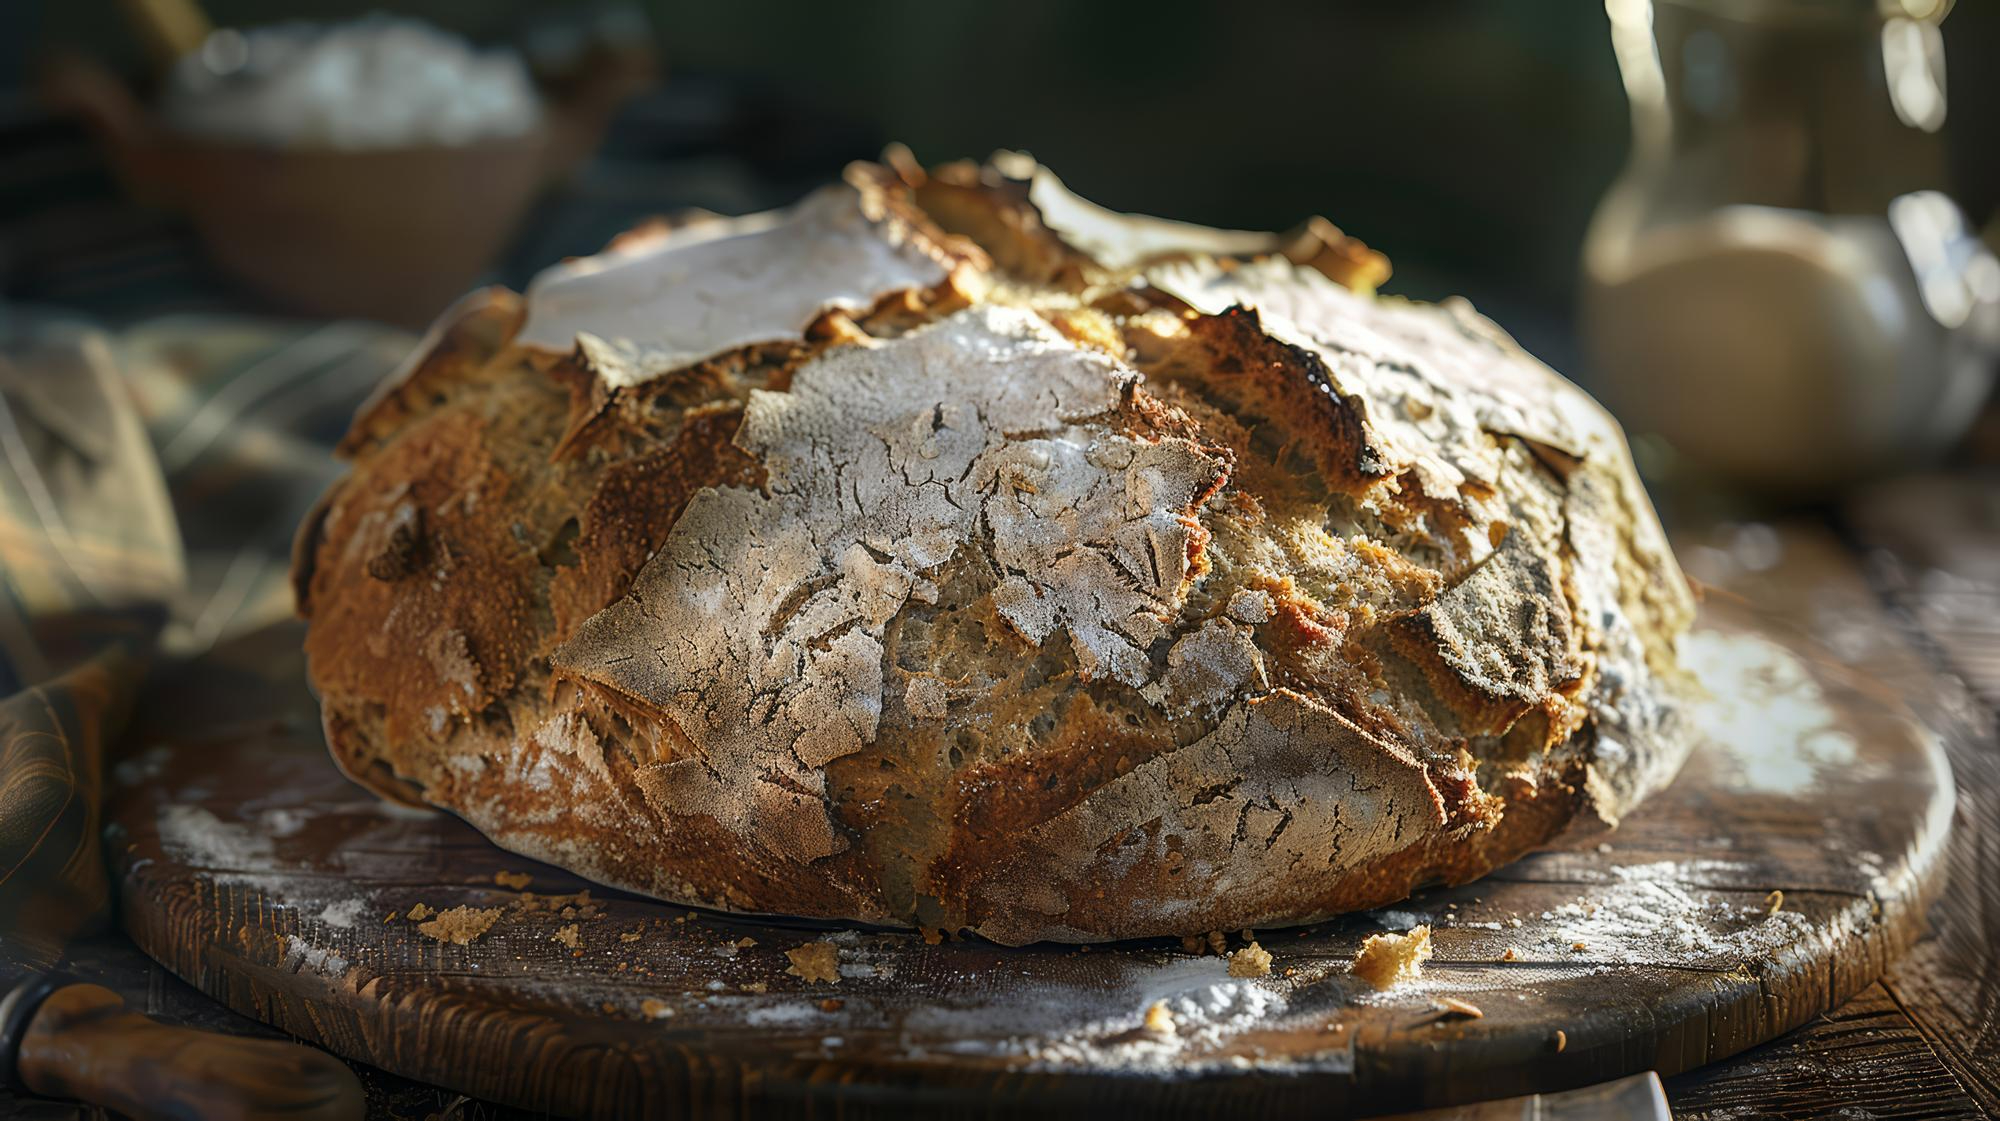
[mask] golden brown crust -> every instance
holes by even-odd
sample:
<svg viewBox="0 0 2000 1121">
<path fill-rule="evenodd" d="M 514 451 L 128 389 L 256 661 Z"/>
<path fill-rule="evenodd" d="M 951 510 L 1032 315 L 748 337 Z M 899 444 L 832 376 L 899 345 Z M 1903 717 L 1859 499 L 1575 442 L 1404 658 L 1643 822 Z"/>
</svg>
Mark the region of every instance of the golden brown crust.
<svg viewBox="0 0 2000 1121">
<path fill-rule="evenodd" d="M 368 446 L 386 439 L 404 424 L 436 405 L 454 386 L 483 368 L 520 327 L 527 311 L 520 295 L 502 287 L 487 287 L 468 294 L 443 315 L 420 342 L 404 369 L 390 373 L 381 391 L 364 403 L 336 453 L 350 459 Z"/>
<path fill-rule="evenodd" d="M 507 846 L 623 887 L 719 908 L 974 929 L 1004 942 L 1098 939 L 1285 924 L 1394 900 L 1424 881 L 1475 878 L 1584 818 L 1610 820 L 1669 777 L 1681 757 L 1674 640 L 1689 620 L 1688 600 L 1615 430 L 1594 406 L 1468 313 L 1359 296 L 1387 271 L 1375 254 L 1321 223 L 1282 237 L 1209 232 L 1097 211 L 1012 156 L 993 165 L 852 170 L 856 204 L 821 194 L 798 217 L 764 216 L 743 224 L 745 270 L 833 239 L 828 261 L 763 282 L 791 286 L 772 306 L 821 308 L 781 330 L 751 314 L 647 316 L 622 293 L 600 321 L 660 338 L 601 337 L 588 299 L 606 276 L 679 276 L 685 261 L 735 261 L 728 223 L 656 231 L 564 271 L 555 318 L 498 292 L 462 302 L 349 435 L 354 468 L 301 528 L 293 569 L 330 745 L 345 769 L 387 795 L 451 807 Z M 573 350 L 548 348 L 556 321 L 578 326 Z"/>
<path fill-rule="evenodd" d="M 429 415 L 345 482 L 327 510 L 309 599 L 314 615 L 306 647 L 322 692 L 367 695 L 385 710 L 384 733 L 397 742 L 439 733 L 452 721 L 481 711 L 515 686 L 524 663 L 537 651 L 536 582 L 540 567 L 533 549 L 513 535 L 507 504 L 514 482 L 487 452 L 488 420 L 465 408 Z"/>
<path fill-rule="evenodd" d="M 566 544 L 567 555 L 551 556 L 555 573 L 549 590 L 557 642 L 567 638 L 581 621 L 604 609 L 626 592 L 641 565 L 654 554 L 695 493 L 705 487 L 761 487 L 762 471 L 731 442 L 741 419 L 741 408 L 721 403 L 685 413 L 679 432 L 664 449 L 640 453 L 607 466 L 577 521 L 575 537 Z M 568 525 L 558 532 L 559 545 L 568 534 Z"/>
</svg>

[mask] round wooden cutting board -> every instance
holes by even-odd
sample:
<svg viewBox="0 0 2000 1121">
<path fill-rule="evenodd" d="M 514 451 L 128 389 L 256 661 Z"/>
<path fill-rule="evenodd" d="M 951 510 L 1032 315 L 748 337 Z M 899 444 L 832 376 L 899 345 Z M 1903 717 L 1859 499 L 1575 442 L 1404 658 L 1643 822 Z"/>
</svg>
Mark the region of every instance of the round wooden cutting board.
<svg viewBox="0 0 2000 1121">
<path fill-rule="evenodd" d="M 108 817 L 127 931 L 147 953 L 231 1007 L 349 1057 L 485 1099 L 570 1116 L 796 1111 L 847 1117 L 929 1112 L 1070 1114 L 1116 1108 L 1265 1117 L 1399 1109 L 1570 1087 L 1650 1068 L 1669 1075 L 1726 1056 L 1803 1024 L 1867 986 L 1919 931 L 1951 816 L 1952 780 L 1932 738 L 1872 690 L 1733 624 L 1712 605 L 1691 654 L 1715 696 L 1702 715 L 1708 736 L 1676 783 L 1607 835 L 1580 838 L 1462 887 L 1427 891 L 1399 906 L 1302 929 L 1254 932 L 1273 959 L 1268 977 L 1232 978 L 1222 958 L 1188 951 L 1178 940 L 1028 949 L 692 911 L 603 889 L 496 848 L 458 819 L 388 807 L 340 777 L 324 751 L 290 627 L 185 669 L 167 694 L 180 727 L 118 768 Z M 1421 980 L 1379 993 L 1349 974 L 1348 961 L 1368 934 L 1431 926 L 1437 954 Z M 833 947 L 838 983 L 805 980 L 786 953 L 810 942 Z M 1159 1001 L 1175 1020 L 1172 1033 L 1146 1029 L 1144 1014 Z M 1476 1005 L 1481 1018 L 1439 1012 L 1446 996 Z"/>
</svg>

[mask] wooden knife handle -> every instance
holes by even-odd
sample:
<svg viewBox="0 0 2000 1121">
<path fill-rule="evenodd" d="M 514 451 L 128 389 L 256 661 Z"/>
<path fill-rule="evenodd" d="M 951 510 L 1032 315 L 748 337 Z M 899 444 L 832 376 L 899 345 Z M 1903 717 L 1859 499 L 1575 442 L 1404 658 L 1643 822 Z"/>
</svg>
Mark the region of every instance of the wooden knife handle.
<svg viewBox="0 0 2000 1121">
<path fill-rule="evenodd" d="M 91 1103 L 139 1121 L 178 1119 L 225 1121 L 347 1121 L 365 1116 L 365 1097 L 358 1079 L 346 1065 L 331 1055 L 295 1043 L 254 1039 L 167 1025 L 127 1009 L 118 995 L 100 985 L 76 984 L 58 989 L 43 1000 L 21 1035 L 15 1068 L 22 1085 L 37 1094 Z"/>
</svg>

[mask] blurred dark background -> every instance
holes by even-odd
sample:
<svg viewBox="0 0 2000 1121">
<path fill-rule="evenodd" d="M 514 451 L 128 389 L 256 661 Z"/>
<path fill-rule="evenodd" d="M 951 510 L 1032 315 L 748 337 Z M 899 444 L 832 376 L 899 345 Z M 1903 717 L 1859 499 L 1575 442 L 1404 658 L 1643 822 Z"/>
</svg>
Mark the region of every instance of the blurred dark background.
<svg viewBox="0 0 2000 1121">
<path fill-rule="evenodd" d="M 1551 362 L 1588 380 L 1570 341 L 1578 249 L 1593 206 L 1628 151 L 1628 115 L 1601 5 L 1587 0 L 1408 0 L 1393 4 L 1160 0 L 1144 6 L 1029 0 L 1002 4 L 872 3 L 641 4 L 668 74 L 666 83 L 623 108 L 598 158 L 534 213 L 495 273 L 517 286 L 541 263 L 590 250 L 639 215 L 691 204 L 727 211 L 774 205 L 899 139 L 926 162 L 1024 147 L 1057 170 L 1079 193 L 1108 205 L 1238 228 L 1282 228 L 1317 212 L 1388 253 L 1397 268 L 1388 290 L 1427 298 L 1462 292 Z M 0 8 L 0 284 L 10 300 L 73 304 L 112 318 L 249 299 L 209 275 L 167 218 L 127 207 L 76 124 L 50 119 L 31 94 L 36 67 L 59 50 L 78 50 L 138 73 L 144 54 L 113 0 L 12 0 Z M 2000 182 L 2000 4 L 1962 3 L 1947 22 L 1952 190 L 1976 225 L 1991 219 Z M 380 8 L 425 19 L 483 42 L 519 42 L 581 6 L 465 0 L 373 4 L 356 0 L 214 0 L 206 6 L 217 25 L 350 17 Z"/>
</svg>

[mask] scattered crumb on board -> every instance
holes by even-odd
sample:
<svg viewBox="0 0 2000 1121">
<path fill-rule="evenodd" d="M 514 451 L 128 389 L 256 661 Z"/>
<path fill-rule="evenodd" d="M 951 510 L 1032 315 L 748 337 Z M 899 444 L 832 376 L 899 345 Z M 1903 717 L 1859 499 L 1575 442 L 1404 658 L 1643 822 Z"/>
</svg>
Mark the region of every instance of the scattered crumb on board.
<svg viewBox="0 0 2000 1121">
<path fill-rule="evenodd" d="M 809 983 L 821 983 L 836 984 L 840 981 L 839 965 L 840 949 L 831 942 L 815 942 L 804 944 L 785 952 L 791 963 L 785 972 L 799 977 Z"/>
<path fill-rule="evenodd" d="M 1423 965 L 1432 955 L 1430 927 L 1417 925 L 1405 934 L 1386 933 L 1369 936 L 1355 956 L 1351 971 L 1380 991 L 1398 983 L 1417 979 L 1422 973 Z"/>
<path fill-rule="evenodd" d="M 1765 901 L 1767 913 L 1775 915 L 1782 910 L 1784 903 L 1784 893 L 1780 890 L 1773 889 L 1767 896 Z"/>
<path fill-rule="evenodd" d="M 439 913 L 429 921 L 418 925 L 419 932 L 438 941 L 461 945 L 469 944 L 484 934 L 503 913 L 499 908 L 482 909 L 461 905 Z M 412 908 L 413 918 L 417 908 Z"/>
<path fill-rule="evenodd" d="M 573 923 L 560 928 L 551 936 L 552 940 L 556 941 L 573 950 L 579 949 L 581 940 L 580 929 L 577 924 Z"/>
<path fill-rule="evenodd" d="M 1454 1016 L 1475 1019 L 1483 1018 L 1483 1010 L 1467 1001 L 1458 998 L 1446 996 L 1438 998 L 1437 1005 L 1445 1016 Z"/>
<path fill-rule="evenodd" d="M 435 913 L 429 906 L 420 902 L 411 907 L 406 916 L 411 922 L 420 922 Z"/>
<path fill-rule="evenodd" d="M 1145 1012 L 1143 1025 L 1145 1030 L 1162 1035 L 1175 1035 L 1177 1030 L 1175 1021 L 1171 1011 L 1164 1001 L 1156 1000 L 1149 1005 Z"/>
<path fill-rule="evenodd" d="M 497 885 L 518 891 L 526 888 L 532 881 L 532 876 L 526 873 L 503 871 L 494 872 L 493 879 Z"/>
<path fill-rule="evenodd" d="M 1228 975 L 1232 977 L 1249 978 L 1268 976 L 1273 957 L 1253 940 L 1247 945 L 1229 956 Z"/>
<path fill-rule="evenodd" d="M 643 1014 L 649 1018 L 658 1019 L 669 1017 L 675 1014 L 673 1008 L 662 1001 L 654 998 L 647 998 L 642 1001 L 640 1007 Z"/>
</svg>

